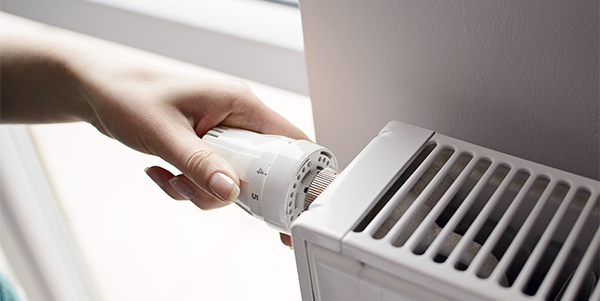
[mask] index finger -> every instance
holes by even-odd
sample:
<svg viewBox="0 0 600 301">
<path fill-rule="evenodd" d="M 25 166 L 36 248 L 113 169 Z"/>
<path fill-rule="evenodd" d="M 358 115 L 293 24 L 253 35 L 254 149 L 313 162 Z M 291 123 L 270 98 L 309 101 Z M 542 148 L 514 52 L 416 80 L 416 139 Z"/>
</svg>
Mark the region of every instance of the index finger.
<svg viewBox="0 0 600 301">
<path fill-rule="evenodd" d="M 222 125 L 250 130 L 259 133 L 281 135 L 291 138 L 296 139 L 310 140 L 305 133 L 282 116 L 267 106 L 254 94 L 248 89 L 246 92 L 241 94 L 232 105 L 231 112 L 221 123 Z"/>
</svg>

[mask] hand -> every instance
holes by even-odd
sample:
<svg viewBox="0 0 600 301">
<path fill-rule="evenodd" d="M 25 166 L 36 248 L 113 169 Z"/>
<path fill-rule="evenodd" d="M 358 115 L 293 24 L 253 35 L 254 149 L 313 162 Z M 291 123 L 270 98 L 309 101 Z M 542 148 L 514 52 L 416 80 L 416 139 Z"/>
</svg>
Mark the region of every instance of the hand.
<svg viewBox="0 0 600 301">
<path fill-rule="evenodd" d="M 91 121 L 99 130 L 135 149 L 148 153 L 160 156 L 184 173 L 176 176 L 165 169 L 155 166 L 146 170 L 147 174 L 172 198 L 177 200 L 188 199 L 201 209 L 211 209 L 221 207 L 235 201 L 239 194 L 239 178 L 230 164 L 215 154 L 200 138 L 217 124 L 271 134 L 278 134 L 298 139 L 308 139 L 303 133 L 279 115 L 264 105 L 250 90 L 245 84 L 235 81 L 220 81 L 158 72 L 121 80 L 104 86 L 100 89 L 86 91 L 97 117 Z M 284 244 L 291 246 L 290 237 L 282 234 L 281 239 Z"/>
<path fill-rule="evenodd" d="M 184 173 L 175 177 L 162 168 L 154 167 L 147 170 L 150 177 L 174 199 L 189 199 L 202 209 L 210 209 L 222 206 L 226 203 L 234 201 L 239 193 L 239 179 L 230 165 L 212 151 L 200 138 L 209 130 L 218 125 L 247 129 L 258 132 L 283 135 L 298 139 L 307 139 L 304 134 L 282 117 L 267 107 L 241 82 L 208 79 L 179 74 L 166 73 L 152 70 L 141 74 L 125 75 L 121 77 L 111 76 L 109 83 L 84 91 L 96 114 L 90 122 L 104 133 L 139 151 L 160 156 Z"/>
<path fill-rule="evenodd" d="M 210 150 L 200 138 L 209 130 L 218 125 L 247 129 L 262 133 L 282 135 L 297 139 L 308 139 L 303 133 L 281 116 L 264 105 L 245 84 L 238 81 L 209 79 L 190 74 L 176 73 L 139 64 L 97 48 L 87 46 L 42 39 L 28 39 L 18 36 L 3 38 L 2 57 L 3 76 L 2 81 L 2 117 L 4 122 L 54 122 L 84 120 L 90 122 L 103 133 L 118 140 L 136 150 L 161 157 L 181 171 L 181 175 L 176 176 L 158 166 L 147 169 L 148 175 L 173 199 L 189 199 L 201 209 L 210 209 L 223 206 L 235 200 L 239 193 L 239 179 L 230 164 Z M 289 237 L 282 236 L 282 241 L 289 243 Z M 34 85 L 38 89 L 28 89 Z"/>
</svg>

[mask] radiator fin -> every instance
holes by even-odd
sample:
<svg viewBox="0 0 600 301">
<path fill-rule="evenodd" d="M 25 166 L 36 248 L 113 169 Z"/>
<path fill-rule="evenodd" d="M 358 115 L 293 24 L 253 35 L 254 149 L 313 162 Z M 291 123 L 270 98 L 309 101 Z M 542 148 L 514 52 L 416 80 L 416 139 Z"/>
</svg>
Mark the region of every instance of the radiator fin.
<svg viewBox="0 0 600 301">
<path fill-rule="evenodd" d="M 416 174 L 422 175 L 415 181 L 411 181 L 412 187 L 401 198 L 397 205 L 387 217 L 376 232 L 373 234 L 373 238 L 380 239 L 387 235 L 390 230 L 394 227 L 401 228 L 401 224 L 397 222 L 406 214 L 408 214 L 403 220 L 406 224 L 411 217 L 419 216 L 417 211 L 429 211 L 436 200 L 432 200 L 433 204 L 425 202 L 427 196 L 431 194 L 431 190 L 438 188 L 442 188 L 451 183 L 451 180 L 446 178 L 444 175 L 439 173 L 455 151 L 448 148 L 443 149 L 438 149 L 432 153 L 432 156 L 426 160 Z M 408 224 L 402 232 L 409 236 L 414 230 L 412 224 Z M 410 206 L 417 201 L 416 206 Z"/>
<path fill-rule="evenodd" d="M 375 217 L 384 215 L 378 215 L 383 208 L 401 187 L 403 187 L 406 181 L 410 178 L 416 170 L 431 153 L 436 147 L 435 141 L 430 143 L 426 144 L 416 157 L 394 182 L 386 193 L 385 193 L 353 231 L 359 233 L 369 226 Z"/>
<path fill-rule="evenodd" d="M 400 250 L 408 250 L 415 256 L 423 256 L 439 264 L 440 268 L 448 267 L 456 271 L 472 274 L 474 278 L 492 282 L 499 286 L 544 300 L 600 300 L 598 284 L 600 265 L 599 187 L 587 187 L 556 175 L 555 170 L 544 168 L 540 171 L 535 164 L 442 136 L 437 137 L 423 147 L 414 161 L 391 182 L 389 188 L 355 228 L 353 232 L 368 235 L 374 240 Z"/>
</svg>

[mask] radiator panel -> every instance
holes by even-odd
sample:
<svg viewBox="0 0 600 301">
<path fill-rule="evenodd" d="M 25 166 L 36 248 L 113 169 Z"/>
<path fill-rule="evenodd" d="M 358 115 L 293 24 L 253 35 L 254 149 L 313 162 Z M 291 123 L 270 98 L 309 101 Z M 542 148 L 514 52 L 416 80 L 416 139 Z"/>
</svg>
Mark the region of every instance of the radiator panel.
<svg viewBox="0 0 600 301">
<path fill-rule="evenodd" d="M 432 293 L 455 299 L 524 300 L 570 300 L 574 299 L 591 300 L 598 295 L 599 255 L 598 182 L 500 153 L 435 133 L 423 143 L 408 160 L 396 158 L 394 153 L 404 153 L 403 143 L 390 144 L 384 153 L 375 154 L 374 149 L 367 147 L 330 187 L 315 202 L 316 206 L 303 214 L 295 226 L 294 244 L 309 240 L 319 245 L 320 233 L 327 233 L 327 226 L 339 213 L 360 203 L 364 211 L 344 233 L 328 239 L 339 241 L 332 251 L 361 263 L 367 268 L 372 268 L 419 286 L 426 282 Z M 411 128 L 392 123 L 381 132 L 386 134 L 386 139 L 402 139 Z M 370 188 L 363 183 L 385 182 L 370 200 L 354 198 Z M 369 171 L 368 166 L 374 166 L 386 161 L 388 170 L 398 170 L 394 175 L 378 173 L 376 169 Z M 303 266 L 311 260 L 309 250 L 306 257 L 297 257 L 299 269 L 309 274 L 313 271 Z M 362 171 L 359 177 L 353 173 L 356 169 Z M 380 135 L 373 142 L 383 139 Z"/>
</svg>

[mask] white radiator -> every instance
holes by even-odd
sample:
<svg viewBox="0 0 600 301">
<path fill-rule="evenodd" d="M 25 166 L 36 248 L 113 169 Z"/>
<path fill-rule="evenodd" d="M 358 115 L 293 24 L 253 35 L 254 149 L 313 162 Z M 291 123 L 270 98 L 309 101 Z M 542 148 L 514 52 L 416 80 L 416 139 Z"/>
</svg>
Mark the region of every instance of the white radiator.
<svg viewBox="0 0 600 301">
<path fill-rule="evenodd" d="M 600 259 L 599 202 L 599 182 L 500 153 L 399 122 L 390 122 L 379 134 L 291 225 L 291 229 L 303 300 L 600 300 L 598 281 Z"/>
</svg>

